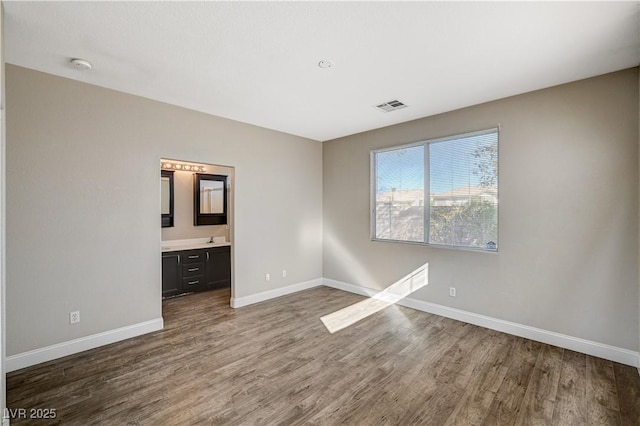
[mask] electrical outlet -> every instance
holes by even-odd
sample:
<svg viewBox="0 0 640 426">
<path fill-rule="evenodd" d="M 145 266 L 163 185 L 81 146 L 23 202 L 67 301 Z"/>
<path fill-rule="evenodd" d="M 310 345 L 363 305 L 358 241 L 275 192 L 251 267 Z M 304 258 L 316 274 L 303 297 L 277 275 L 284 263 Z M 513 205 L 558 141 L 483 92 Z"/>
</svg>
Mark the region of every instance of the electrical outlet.
<svg viewBox="0 0 640 426">
<path fill-rule="evenodd" d="M 449 295 L 452 297 L 456 297 L 456 288 L 454 287 L 450 287 L 449 291 Z"/>
<path fill-rule="evenodd" d="M 79 311 L 72 311 L 74 312 L 70 312 L 69 315 L 70 324 L 79 323 L 80 321 L 80 315 Z"/>
<path fill-rule="evenodd" d="M 268 273 L 266 274 L 265 275 L 265 281 L 269 282 L 270 280 L 270 274 Z"/>
<path fill-rule="evenodd" d="M 287 275 L 287 271 L 286 270 L 282 270 L 282 276 L 284 279 Z"/>
</svg>

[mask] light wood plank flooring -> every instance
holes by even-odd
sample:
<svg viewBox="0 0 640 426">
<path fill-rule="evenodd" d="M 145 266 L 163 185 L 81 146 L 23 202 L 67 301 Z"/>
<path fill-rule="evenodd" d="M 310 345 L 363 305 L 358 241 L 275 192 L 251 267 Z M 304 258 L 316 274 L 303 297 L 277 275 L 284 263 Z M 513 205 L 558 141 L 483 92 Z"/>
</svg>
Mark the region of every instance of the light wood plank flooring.
<svg viewBox="0 0 640 426">
<path fill-rule="evenodd" d="M 229 290 L 223 290 L 196 294 L 163 301 L 165 330 L 7 374 L 7 404 L 9 408 L 56 408 L 57 419 L 44 421 L 13 419 L 10 424 L 121 425 L 227 425 L 415 425 L 640 425 L 640 379 L 635 368 L 394 305 L 333 335 L 328 333 L 319 318 L 364 298 L 334 289 L 320 287 L 236 310 L 228 307 Z"/>
</svg>

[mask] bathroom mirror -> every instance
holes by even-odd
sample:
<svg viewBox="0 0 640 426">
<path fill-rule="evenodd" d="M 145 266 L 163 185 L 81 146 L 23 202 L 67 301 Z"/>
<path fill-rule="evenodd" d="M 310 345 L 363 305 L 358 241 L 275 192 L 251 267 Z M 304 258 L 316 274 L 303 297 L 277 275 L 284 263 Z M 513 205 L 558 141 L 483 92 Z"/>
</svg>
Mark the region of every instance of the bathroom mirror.
<svg viewBox="0 0 640 426">
<path fill-rule="evenodd" d="M 161 223 L 162 227 L 174 227 L 174 171 L 161 170 Z"/>
<path fill-rule="evenodd" d="M 227 223 L 227 193 L 226 188 L 227 176 L 195 173 L 194 176 L 194 226 L 207 225 L 218 225 Z"/>
</svg>

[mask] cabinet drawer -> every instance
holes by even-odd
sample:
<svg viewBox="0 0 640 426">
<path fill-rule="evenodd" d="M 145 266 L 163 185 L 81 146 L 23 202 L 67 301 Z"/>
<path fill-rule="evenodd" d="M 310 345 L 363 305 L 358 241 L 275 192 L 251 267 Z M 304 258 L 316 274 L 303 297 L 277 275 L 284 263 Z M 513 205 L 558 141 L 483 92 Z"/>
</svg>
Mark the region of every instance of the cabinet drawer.
<svg viewBox="0 0 640 426">
<path fill-rule="evenodd" d="M 182 258 L 182 262 L 186 264 L 191 263 L 195 263 L 202 262 L 206 259 L 206 255 L 204 251 L 186 251 L 188 252 L 183 252 L 181 258 Z"/>
<path fill-rule="evenodd" d="M 200 262 L 198 263 L 191 263 L 183 264 L 182 267 L 182 276 L 186 278 L 186 277 L 190 277 L 204 274 L 204 263 Z"/>
<path fill-rule="evenodd" d="M 201 289 L 203 285 L 204 277 L 202 275 L 198 276 L 184 278 L 182 280 L 182 290 L 187 292 L 190 291 L 196 291 Z"/>
</svg>

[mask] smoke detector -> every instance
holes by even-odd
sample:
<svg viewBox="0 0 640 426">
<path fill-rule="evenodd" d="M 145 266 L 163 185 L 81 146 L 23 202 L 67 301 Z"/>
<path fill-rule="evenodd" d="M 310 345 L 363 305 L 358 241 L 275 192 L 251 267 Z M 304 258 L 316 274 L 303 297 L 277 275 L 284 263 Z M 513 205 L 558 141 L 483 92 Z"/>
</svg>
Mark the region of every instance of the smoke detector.
<svg viewBox="0 0 640 426">
<path fill-rule="evenodd" d="M 334 63 L 330 60 L 320 60 L 318 64 L 319 67 L 325 69 L 333 67 Z"/>
<path fill-rule="evenodd" d="M 92 65 L 89 61 L 82 59 L 78 58 L 74 58 L 70 60 L 70 64 L 75 68 L 82 71 L 86 70 L 90 70 L 92 69 Z"/>
<path fill-rule="evenodd" d="M 389 112 L 393 111 L 407 107 L 407 105 L 397 100 L 392 100 L 376 106 L 374 106 L 378 109 L 383 112 Z"/>
</svg>

